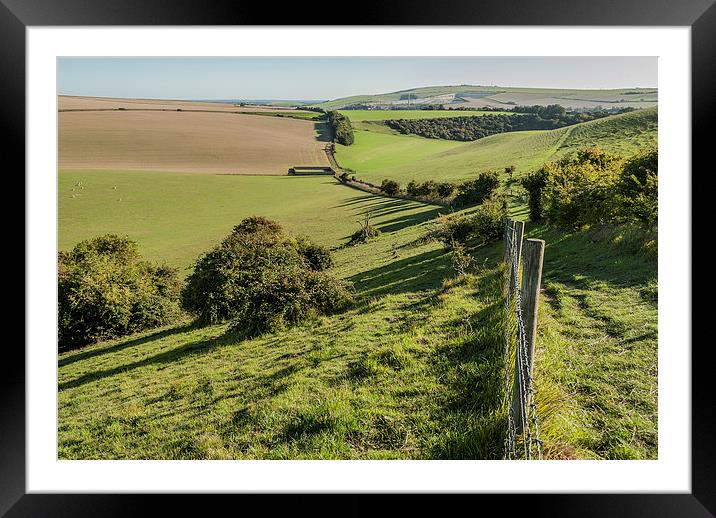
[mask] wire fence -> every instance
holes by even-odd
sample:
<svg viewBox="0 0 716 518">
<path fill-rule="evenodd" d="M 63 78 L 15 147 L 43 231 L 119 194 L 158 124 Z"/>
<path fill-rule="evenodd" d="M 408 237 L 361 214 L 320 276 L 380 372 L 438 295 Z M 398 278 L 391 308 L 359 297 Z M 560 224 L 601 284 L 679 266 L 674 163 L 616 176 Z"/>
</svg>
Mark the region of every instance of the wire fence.
<svg viewBox="0 0 716 518">
<path fill-rule="evenodd" d="M 505 375 L 505 403 L 507 410 L 507 432 L 505 440 L 505 455 L 507 459 L 525 459 L 529 460 L 542 458 L 542 443 L 540 439 L 533 377 L 534 349 L 536 334 L 538 296 L 540 287 L 544 247 L 544 240 L 528 239 L 523 244 L 524 222 L 508 220 L 505 227 L 504 240 L 505 248 L 504 259 L 506 264 L 505 279 L 505 326 L 504 349 Z"/>
</svg>

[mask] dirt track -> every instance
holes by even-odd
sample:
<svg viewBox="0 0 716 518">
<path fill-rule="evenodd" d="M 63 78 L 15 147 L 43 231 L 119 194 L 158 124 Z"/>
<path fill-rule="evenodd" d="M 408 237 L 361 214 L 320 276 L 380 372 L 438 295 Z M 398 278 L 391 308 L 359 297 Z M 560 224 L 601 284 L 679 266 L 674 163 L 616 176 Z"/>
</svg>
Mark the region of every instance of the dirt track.
<svg viewBox="0 0 716 518">
<path fill-rule="evenodd" d="M 323 125 L 308 121 L 286 118 L 226 113 L 140 111 L 121 110 L 113 111 L 59 112 L 59 169 L 74 169 L 154 170 L 211 173 L 256 174 L 286 174 L 289 167 L 296 165 L 330 165 L 323 149 L 327 141 Z M 165 107 L 201 108 L 208 105 L 212 108 L 225 106 L 235 110 L 235 106 L 210 103 L 178 103 L 162 101 L 147 101 L 123 100 L 117 104 L 103 100 L 95 102 L 86 98 L 60 98 L 60 108 L 71 109 L 134 107 L 159 109 Z"/>
</svg>

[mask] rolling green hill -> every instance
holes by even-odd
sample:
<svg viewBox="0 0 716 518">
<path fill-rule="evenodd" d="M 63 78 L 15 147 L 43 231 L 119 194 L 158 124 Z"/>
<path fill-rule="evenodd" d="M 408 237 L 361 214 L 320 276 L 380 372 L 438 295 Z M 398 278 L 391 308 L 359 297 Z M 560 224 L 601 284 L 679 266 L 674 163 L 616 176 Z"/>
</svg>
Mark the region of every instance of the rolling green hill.
<svg viewBox="0 0 716 518">
<path fill-rule="evenodd" d="M 501 169 L 513 163 L 517 168 L 516 177 L 540 166 L 545 162 L 560 157 L 577 149 L 598 144 L 607 150 L 628 155 L 642 148 L 656 143 L 658 116 L 657 108 L 649 108 L 553 130 L 528 131 L 504 133 L 465 143 L 423 138 L 415 136 L 373 132 L 368 124 L 359 125 L 354 146 L 336 146 L 336 156 L 340 165 L 354 171 L 357 177 L 377 184 L 385 178 L 395 179 L 401 182 L 433 180 L 454 181 L 464 180 L 486 169 Z"/>
<path fill-rule="evenodd" d="M 187 270 L 199 254 L 210 249 L 244 217 L 259 214 L 276 220 L 293 233 L 304 234 L 333 249 L 335 265 L 330 272 L 354 284 L 358 303 L 343 313 L 314 318 L 295 328 L 246 340 L 227 324 L 198 327 L 184 319 L 166 327 L 61 353 L 58 360 L 58 458 L 65 459 L 497 459 L 503 456 L 505 425 L 501 243 L 467 247 L 475 262 L 471 274 L 457 277 L 450 252 L 438 243 L 421 240 L 444 208 L 364 193 L 345 186 L 330 177 L 269 177 L 147 172 L 67 170 L 58 172 L 59 249 L 66 250 L 78 241 L 113 231 L 138 241 L 143 257 Z M 610 227 L 575 233 L 528 223 L 525 236 L 546 240 L 536 359 L 537 404 L 545 459 L 658 459 L 657 400 L 657 229 Z M 384 178 L 462 180 L 481 170 L 515 164 L 519 175 L 581 147 L 597 144 L 626 155 L 656 140 L 658 115 L 655 107 L 556 130 L 506 133 L 467 143 L 399 135 L 373 120 L 356 121 L 356 144 L 337 148 L 340 165 L 354 168 L 358 177 L 378 182 Z M 343 246 L 367 213 L 382 234 L 361 246 Z"/>
<path fill-rule="evenodd" d="M 246 340 L 232 332 L 227 324 L 195 328 L 188 322 L 71 351 L 59 356 L 58 456 L 67 459 L 500 459 L 503 451 L 505 411 L 502 401 L 503 373 L 500 244 L 470 249 L 479 267 L 468 277 L 455 278 L 449 253 L 434 243 L 412 245 L 427 229 L 401 201 L 364 195 L 337 184 L 329 188 L 351 193 L 341 204 L 382 215 L 383 235 L 365 245 L 336 250 L 336 274 L 355 283 L 359 304 L 342 314 L 320 318 L 293 329 Z M 540 306 L 539 348 L 536 362 L 541 436 L 545 458 L 656 458 L 656 255 L 644 252 L 630 234 L 618 230 L 607 234 L 568 234 L 531 226 L 527 236 L 545 238 L 545 301 Z M 351 229 L 350 217 L 342 223 Z"/>
</svg>

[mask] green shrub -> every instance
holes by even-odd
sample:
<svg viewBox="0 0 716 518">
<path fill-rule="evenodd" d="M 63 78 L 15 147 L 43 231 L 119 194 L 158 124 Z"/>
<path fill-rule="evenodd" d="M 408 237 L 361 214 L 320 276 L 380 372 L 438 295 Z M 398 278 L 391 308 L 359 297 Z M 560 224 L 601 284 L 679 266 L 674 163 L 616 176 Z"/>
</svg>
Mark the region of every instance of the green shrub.
<svg viewBox="0 0 716 518">
<path fill-rule="evenodd" d="M 469 215 L 465 214 L 439 215 L 436 219 L 431 229 L 423 239 L 441 241 L 447 248 L 452 249 L 457 245 L 463 245 L 474 239 L 479 245 L 501 239 L 505 222 L 507 217 L 507 203 L 504 195 L 493 194 L 490 198 L 486 200 Z"/>
<path fill-rule="evenodd" d="M 307 260 L 311 268 L 315 271 L 323 271 L 333 266 L 334 263 L 332 255 L 328 248 L 311 242 L 307 237 L 301 237 L 297 239 L 297 249 Z"/>
<path fill-rule="evenodd" d="M 351 287 L 322 271 L 330 262 L 327 250 L 311 243 L 305 238 L 297 239 L 285 233 L 278 224 L 260 217 L 252 217 L 242 221 L 222 243 L 213 250 L 199 258 L 182 292 L 182 305 L 202 323 L 212 323 L 233 318 L 235 328 L 249 336 L 288 327 L 315 315 L 341 310 L 352 301 Z"/>
<path fill-rule="evenodd" d="M 455 192 L 456 186 L 455 184 L 448 182 L 442 182 L 437 184 L 437 193 L 438 197 L 443 198 L 449 198 Z"/>
<path fill-rule="evenodd" d="M 498 175 L 496 171 L 480 172 L 478 178 L 464 182 L 457 187 L 457 194 L 455 198 L 455 204 L 462 207 L 479 204 L 490 197 L 500 184 Z"/>
<path fill-rule="evenodd" d="M 577 228 L 596 223 L 608 222 L 613 218 L 615 206 L 614 186 L 618 178 L 618 173 L 623 162 L 621 158 L 595 147 L 577 152 L 576 157 L 570 157 L 542 166 L 546 173 L 546 184 L 541 193 L 541 200 L 543 215 L 550 223 L 565 227 Z"/>
<path fill-rule="evenodd" d="M 436 219 L 432 228 L 428 235 L 428 239 L 434 239 L 442 242 L 446 247 L 451 248 L 454 243 L 466 243 L 473 232 L 473 222 L 470 216 L 460 214 L 458 215 L 439 215 Z"/>
<path fill-rule="evenodd" d="M 536 171 L 528 174 L 521 182 L 522 186 L 528 191 L 528 204 L 531 220 L 536 222 L 541 220 L 543 216 L 542 211 L 542 203 L 541 198 L 542 194 L 542 190 L 546 185 L 546 181 L 548 172 L 544 165 L 543 167 Z"/>
<path fill-rule="evenodd" d="M 333 130 L 334 137 L 334 141 L 346 146 L 354 144 L 354 135 L 350 120 L 338 111 L 327 111 L 325 116 L 327 121 Z"/>
<path fill-rule="evenodd" d="M 388 179 L 384 179 L 380 187 L 383 192 L 389 196 L 393 196 L 400 191 L 400 184 L 396 181 Z"/>
<path fill-rule="evenodd" d="M 370 213 L 365 216 L 363 223 L 359 221 L 360 227 L 352 236 L 348 244 L 349 246 L 353 246 L 365 243 L 379 235 L 380 231 L 372 225 L 370 221 L 372 217 Z"/>
<path fill-rule="evenodd" d="M 655 148 L 637 154 L 625 162 L 615 186 L 617 206 L 617 217 L 620 222 L 636 222 L 648 224 L 656 223 L 658 216 L 658 152 Z"/>
<path fill-rule="evenodd" d="M 437 197 L 437 183 L 431 180 L 430 180 L 418 185 L 416 189 L 416 193 L 418 196 L 429 197 Z"/>
<path fill-rule="evenodd" d="M 472 236 L 482 243 L 487 243 L 501 240 L 504 227 L 507 217 L 507 202 L 504 195 L 493 194 L 490 198 L 477 207 L 471 216 L 473 230 L 472 231 Z"/>
<path fill-rule="evenodd" d="M 77 347 L 102 339 L 120 336 L 166 324 L 179 315 L 178 303 L 180 284 L 175 270 L 165 266 L 157 266 L 141 260 L 137 244 L 125 237 L 109 234 L 79 243 L 69 252 L 60 252 L 58 258 L 58 342 L 61 349 Z"/>
</svg>

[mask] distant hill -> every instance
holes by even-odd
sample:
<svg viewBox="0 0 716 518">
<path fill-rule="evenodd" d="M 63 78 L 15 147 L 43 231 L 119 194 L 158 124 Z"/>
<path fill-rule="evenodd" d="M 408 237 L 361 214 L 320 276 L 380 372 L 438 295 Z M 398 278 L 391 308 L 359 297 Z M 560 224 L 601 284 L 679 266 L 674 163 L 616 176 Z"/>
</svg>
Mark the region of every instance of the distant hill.
<svg viewBox="0 0 716 518">
<path fill-rule="evenodd" d="M 516 178 L 541 166 L 545 162 L 556 159 L 582 148 L 598 144 L 604 149 L 627 156 L 643 148 L 656 144 L 657 136 L 658 113 L 657 108 L 649 108 L 552 130 L 523 131 L 503 133 L 465 143 L 398 134 L 386 131 L 378 124 L 359 124 L 354 145 L 349 147 L 337 146 L 337 158 L 340 165 L 352 169 L 359 178 L 378 183 L 385 178 L 392 178 L 404 183 L 412 180 L 461 181 L 472 177 L 479 172 L 489 169 L 501 170 L 512 163 L 517 166 Z"/>
<path fill-rule="evenodd" d="M 316 104 L 325 109 L 342 109 L 350 106 L 361 105 L 377 108 L 406 107 L 409 105 L 440 104 L 453 108 L 461 107 L 477 109 L 487 107 L 506 109 L 516 105 L 541 105 L 558 104 L 568 108 L 623 107 L 643 108 L 658 105 L 658 89 L 651 88 L 594 89 L 590 90 L 507 87 L 490 86 L 460 85 L 458 86 L 444 86 L 424 87 L 381 94 L 360 95 L 341 98 Z"/>
</svg>

